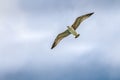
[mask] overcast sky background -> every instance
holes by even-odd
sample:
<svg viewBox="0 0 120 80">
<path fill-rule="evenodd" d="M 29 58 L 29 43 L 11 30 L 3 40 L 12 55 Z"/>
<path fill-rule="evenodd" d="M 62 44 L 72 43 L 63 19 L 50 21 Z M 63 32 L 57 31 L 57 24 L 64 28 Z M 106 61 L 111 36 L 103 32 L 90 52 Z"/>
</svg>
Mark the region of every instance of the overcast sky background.
<svg viewBox="0 0 120 80">
<path fill-rule="evenodd" d="M 0 80 L 120 80 L 120 22 L 120 0 L 0 0 Z M 77 30 L 77 32 L 81 34 L 79 38 L 76 39 L 71 35 L 60 42 L 60 44 L 52 50 L 50 49 L 53 42 L 58 33 L 63 31 L 68 28 L 65 26 L 70 26 L 78 16 L 85 14 L 90 12 L 94 12 L 96 13 L 83 22 Z"/>
</svg>

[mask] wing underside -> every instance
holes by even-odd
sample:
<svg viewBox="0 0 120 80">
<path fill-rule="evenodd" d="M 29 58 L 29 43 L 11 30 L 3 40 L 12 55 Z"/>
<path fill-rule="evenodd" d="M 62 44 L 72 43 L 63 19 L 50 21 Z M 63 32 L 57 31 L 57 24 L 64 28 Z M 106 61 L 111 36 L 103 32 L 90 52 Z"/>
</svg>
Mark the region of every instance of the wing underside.
<svg viewBox="0 0 120 80">
<path fill-rule="evenodd" d="M 83 15 L 77 18 L 73 24 L 72 27 L 76 30 L 82 21 L 83 21 L 92 15 L 94 13 L 90 13 Z"/>
<path fill-rule="evenodd" d="M 68 30 L 67 30 L 63 32 L 59 34 L 58 34 L 54 41 L 54 42 L 51 48 L 52 49 L 64 38 L 71 34 Z"/>
</svg>

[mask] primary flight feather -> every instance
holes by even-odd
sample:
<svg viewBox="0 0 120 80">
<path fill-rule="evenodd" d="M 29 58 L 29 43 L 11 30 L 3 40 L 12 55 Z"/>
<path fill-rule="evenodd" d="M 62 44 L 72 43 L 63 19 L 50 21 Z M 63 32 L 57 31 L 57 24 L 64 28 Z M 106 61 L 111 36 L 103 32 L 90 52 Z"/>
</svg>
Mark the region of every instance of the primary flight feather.
<svg viewBox="0 0 120 80">
<path fill-rule="evenodd" d="M 71 34 L 73 34 L 75 37 L 76 39 L 79 35 L 81 34 L 79 34 L 75 31 L 78 27 L 82 21 L 83 21 L 92 15 L 94 13 L 90 13 L 83 15 L 77 18 L 76 19 L 72 26 L 71 27 L 67 26 L 68 28 L 68 29 L 61 33 L 57 35 L 57 37 L 55 39 L 53 44 L 52 45 L 51 49 L 52 49 L 56 46 L 57 46 L 58 43 L 64 38 Z"/>
</svg>

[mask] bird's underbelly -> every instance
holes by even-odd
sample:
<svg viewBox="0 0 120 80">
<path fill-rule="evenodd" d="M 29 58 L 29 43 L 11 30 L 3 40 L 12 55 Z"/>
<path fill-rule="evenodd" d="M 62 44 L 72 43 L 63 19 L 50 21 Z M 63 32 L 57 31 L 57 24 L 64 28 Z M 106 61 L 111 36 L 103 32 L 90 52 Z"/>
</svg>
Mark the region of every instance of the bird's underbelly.
<svg viewBox="0 0 120 80">
<path fill-rule="evenodd" d="M 68 31 L 75 36 L 79 35 L 78 34 L 73 28 L 68 26 Z"/>
</svg>

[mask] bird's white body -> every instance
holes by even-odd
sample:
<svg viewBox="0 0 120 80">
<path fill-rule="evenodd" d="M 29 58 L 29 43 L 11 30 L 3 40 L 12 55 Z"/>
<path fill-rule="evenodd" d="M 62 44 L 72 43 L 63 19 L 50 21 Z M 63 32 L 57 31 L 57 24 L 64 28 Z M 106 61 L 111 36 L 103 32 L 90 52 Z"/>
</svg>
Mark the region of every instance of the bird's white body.
<svg viewBox="0 0 120 80">
<path fill-rule="evenodd" d="M 67 26 L 69 32 L 75 36 L 76 39 L 79 35 L 74 29 L 75 28 L 71 27 Z"/>
</svg>

